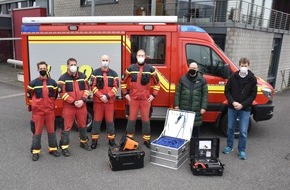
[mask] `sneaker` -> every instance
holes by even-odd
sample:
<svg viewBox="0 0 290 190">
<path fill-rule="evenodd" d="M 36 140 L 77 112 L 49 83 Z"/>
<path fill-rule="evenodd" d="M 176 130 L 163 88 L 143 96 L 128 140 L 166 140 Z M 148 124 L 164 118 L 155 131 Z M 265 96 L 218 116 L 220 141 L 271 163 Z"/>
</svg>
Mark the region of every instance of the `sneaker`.
<svg viewBox="0 0 290 190">
<path fill-rule="evenodd" d="M 144 141 L 144 145 L 148 148 L 150 149 L 151 145 L 150 139 L 149 141 Z"/>
<path fill-rule="evenodd" d="M 239 151 L 239 158 L 243 160 L 246 160 L 246 152 L 244 151 Z"/>
<path fill-rule="evenodd" d="M 49 154 L 53 155 L 55 157 L 60 157 L 60 153 L 56 150 L 52 150 L 54 151 L 50 151 Z"/>
<path fill-rule="evenodd" d="M 228 154 L 233 151 L 233 148 L 231 148 L 227 146 L 227 147 L 224 148 L 223 152 L 224 154 Z"/>
<path fill-rule="evenodd" d="M 110 146 L 116 146 L 115 140 L 113 139 L 111 140 L 109 140 L 108 143 Z"/>
<path fill-rule="evenodd" d="M 91 151 L 92 150 L 90 146 L 89 146 L 87 142 L 83 142 L 85 143 L 80 143 L 80 147 L 84 149 L 84 150 Z"/>
<path fill-rule="evenodd" d="M 91 147 L 91 149 L 96 149 L 97 147 L 98 141 L 96 140 L 92 140 Z"/>
<path fill-rule="evenodd" d="M 70 153 L 67 147 L 66 149 L 62 149 L 62 152 L 63 156 L 68 157 L 70 156 Z"/>
<path fill-rule="evenodd" d="M 37 161 L 39 158 L 39 154 L 32 154 L 32 159 L 33 161 Z"/>
</svg>

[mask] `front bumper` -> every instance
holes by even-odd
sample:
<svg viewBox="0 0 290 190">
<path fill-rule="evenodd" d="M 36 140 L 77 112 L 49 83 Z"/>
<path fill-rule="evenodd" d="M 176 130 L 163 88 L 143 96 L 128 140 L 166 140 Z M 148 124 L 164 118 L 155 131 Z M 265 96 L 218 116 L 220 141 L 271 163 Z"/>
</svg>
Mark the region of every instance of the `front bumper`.
<svg viewBox="0 0 290 190">
<path fill-rule="evenodd" d="M 253 117 L 256 122 L 260 121 L 269 120 L 273 117 L 274 107 L 274 103 L 271 101 L 270 101 L 266 104 L 264 104 L 254 105 L 252 108 Z"/>
</svg>

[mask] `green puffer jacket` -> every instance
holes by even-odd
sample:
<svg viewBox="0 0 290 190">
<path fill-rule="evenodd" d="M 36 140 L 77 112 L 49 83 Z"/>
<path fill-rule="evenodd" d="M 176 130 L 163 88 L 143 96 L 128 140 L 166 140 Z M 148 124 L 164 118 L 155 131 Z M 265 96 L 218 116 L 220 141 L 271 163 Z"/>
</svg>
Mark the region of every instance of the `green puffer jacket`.
<svg viewBox="0 0 290 190">
<path fill-rule="evenodd" d="M 175 107 L 177 106 L 182 110 L 193 111 L 196 113 L 195 118 L 194 126 L 200 126 L 202 123 L 202 117 L 200 113 L 201 108 L 202 109 L 206 109 L 207 108 L 208 100 L 208 88 L 206 82 L 206 81 L 200 73 L 198 73 L 196 77 L 191 77 L 187 74 L 181 77 L 177 86 L 175 94 Z"/>
</svg>

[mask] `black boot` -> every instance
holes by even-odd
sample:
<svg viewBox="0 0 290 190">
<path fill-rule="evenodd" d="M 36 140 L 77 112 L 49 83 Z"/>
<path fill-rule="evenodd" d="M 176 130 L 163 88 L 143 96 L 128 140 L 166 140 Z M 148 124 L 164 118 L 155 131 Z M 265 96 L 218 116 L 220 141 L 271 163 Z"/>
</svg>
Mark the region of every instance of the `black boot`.
<svg viewBox="0 0 290 190">
<path fill-rule="evenodd" d="M 62 149 L 62 153 L 64 157 L 69 157 L 70 155 L 70 153 L 67 147 L 66 149 Z"/>
<path fill-rule="evenodd" d="M 49 154 L 53 155 L 55 157 L 60 157 L 60 153 L 57 150 L 58 145 L 57 144 L 56 134 L 54 133 L 48 133 L 48 138 L 49 150 Z"/>
<path fill-rule="evenodd" d="M 91 151 L 92 150 L 88 143 L 86 142 L 80 142 L 80 147 L 84 149 L 84 150 Z"/>
<path fill-rule="evenodd" d="M 92 140 L 91 147 L 92 149 L 96 149 L 97 148 L 98 140 Z"/>
<path fill-rule="evenodd" d="M 148 148 L 150 149 L 151 145 L 151 143 L 149 139 L 148 141 L 144 141 L 144 145 Z"/>
<path fill-rule="evenodd" d="M 50 151 L 49 154 L 53 155 L 55 157 L 60 157 L 60 153 L 56 150 L 52 150 L 54 151 Z"/>
<path fill-rule="evenodd" d="M 108 141 L 108 144 L 111 146 L 116 146 L 115 140 L 113 139 L 112 139 Z"/>
<path fill-rule="evenodd" d="M 39 154 L 37 152 L 36 154 L 32 154 L 32 159 L 33 161 L 37 161 L 39 158 Z"/>
</svg>

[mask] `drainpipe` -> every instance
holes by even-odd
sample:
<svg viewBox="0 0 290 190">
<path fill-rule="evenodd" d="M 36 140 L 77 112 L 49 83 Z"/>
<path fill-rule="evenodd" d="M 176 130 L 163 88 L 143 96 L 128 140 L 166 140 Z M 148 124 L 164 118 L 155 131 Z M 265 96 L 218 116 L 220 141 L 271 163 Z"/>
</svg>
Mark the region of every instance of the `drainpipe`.
<svg viewBox="0 0 290 190">
<path fill-rule="evenodd" d="M 51 16 L 55 16 L 54 9 L 54 0 L 50 0 L 49 3 L 49 11 L 50 9 L 49 15 Z"/>
<path fill-rule="evenodd" d="M 156 14 L 156 0 L 151 0 L 151 16 L 155 16 Z"/>
<path fill-rule="evenodd" d="M 95 0 L 91 0 L 91 16 L 95 16 Z"/>
<path fill-rule="evenodd" d="M 188 14 L 187 18 L 187 22 L 191 22 L 191 19 L 192 15 L 191 14 L 192 10 L 190 9 L 192 9 L 191 4 L 192 0 L 189 0 L 188 3 L 188 11 L 187 16 Z M 196 6 L 196 5 L 195 4 L 195 6 Z"/>
</svg>

